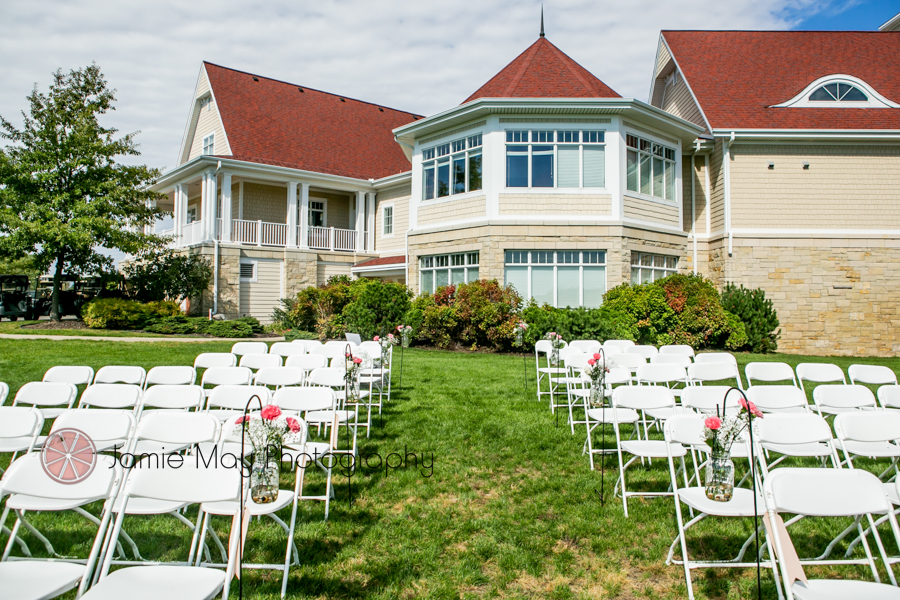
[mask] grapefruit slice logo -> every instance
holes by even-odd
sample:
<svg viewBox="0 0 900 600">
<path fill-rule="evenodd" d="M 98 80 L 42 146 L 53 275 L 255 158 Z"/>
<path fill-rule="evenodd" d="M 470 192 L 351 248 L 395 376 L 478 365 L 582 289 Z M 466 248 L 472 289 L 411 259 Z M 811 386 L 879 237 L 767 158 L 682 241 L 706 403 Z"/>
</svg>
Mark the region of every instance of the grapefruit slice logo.
<svg viewBox="0 0 900 600">
<path fill-rule="evenodd" d="M 72 484 L 80 482 L 89 476 L 96 466 L 97 459 L 96 448 L 92 440 L 80 430 L 68 428 L 59 430 L 51 434 L 45 442 L 41 451 L 41 464 L 47 475 L 56 482 L 64 484 Z"/>
</svg>

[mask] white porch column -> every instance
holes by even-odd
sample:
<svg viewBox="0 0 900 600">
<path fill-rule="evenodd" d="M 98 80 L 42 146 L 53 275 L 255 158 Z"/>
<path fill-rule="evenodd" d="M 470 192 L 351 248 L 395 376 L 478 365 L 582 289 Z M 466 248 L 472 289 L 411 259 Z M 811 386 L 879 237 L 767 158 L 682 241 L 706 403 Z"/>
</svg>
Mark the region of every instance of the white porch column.
<svg viewBox="0 0 900 600">
<path fill-rule="evenodd" d="M 356 252 L 365 252 L 365 247 L 364 243 L 365 237 L 365 216 L 366 194 L 362 191 L 358 191 L 356 194 L 356 206 L 354 226 L 356 233 Z"/>
<path fill-rule="evenodd" d="M 300 191 L 299 220 L 300 225 L 299 236 L 299 247 L 304 248 L 309 248 L 309 185 L 303 181 L 298 183 Z"/>
<path fill-rule="evenodd" d="M 222 230 L 221 241 L 227 242 L 231 242 L 232 222 L 232 174 L 229 172 L 223 172 L 222 205 Z"/>
<path fill-rule="evenodd" d="M 297 182 L 289 182 L 287 185 L 287 204 L 286 221 L 288 226 L 287 237 L 287 245 L 290 247 L 296 247 L 298 242 L 297 230 L 298 222 Z"/>
<path fill-rule="evenodd" d="M 183 210 L 182 207 L 182 184 L 176 184 L 174 188 L 173 197 L 173 232 L 175 236 L 175 246 L 182 246 L 181 240 L 183 224 L 182 217 Z"/>
<path fill-rule="evenodd" d="M 211 241 L 217 239 L 218 202 L 218 177 L 214 170 L 210 170 L 210 196 L 211 198 L 209 210 L 210 208 L 209 216 L 210 214 L 209 234 L 207 239 Z"/>
<path fill-rule="evenodd" d="M 368 234 L 366 242 L 366 251 L 371 253 L 375 251 L 375 199 L 376 195 L 374 192 L 366 193 L 367 198 L 366 207 L 366 230 Z"/>
<path fill-rule="evenodd" d="M 201 204 L 199 218 L 201 222 L 200 229 L 200 241 L 204 241 L 208 239 L 207 234 L 209 223 L 208 213 L 209 209 L 209 194 L 210 176 L 209 172 L 205 172 L 202 174 L 201 185 Z"/>
</svg>

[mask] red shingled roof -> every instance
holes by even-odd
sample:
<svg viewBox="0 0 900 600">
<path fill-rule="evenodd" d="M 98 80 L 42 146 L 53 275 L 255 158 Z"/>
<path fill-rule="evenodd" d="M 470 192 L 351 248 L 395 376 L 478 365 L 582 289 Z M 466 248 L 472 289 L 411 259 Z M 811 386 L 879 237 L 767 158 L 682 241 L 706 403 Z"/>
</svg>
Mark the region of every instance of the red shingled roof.
<svg viewBox="0 0 900 600">
<path fill-rule="evenodd" d="M 412 167 L 398 144 L 394 141 L 392 129 L 413 121 L 416 115 L 227 68 L 204 62 L 234 159 L 362 179 L 379 178 L 407 171 Z"/>
<path fill-rule="evenodd" d="M 854 76 L 864 81 L 889 100 L 900 103 L 900 65 L 895 58 L 900 55 L 900 32 L 764 31 L 662 31 L 663 36 L 713 128 L 760 129 L 900 129 L 900 109 L 804 108 L 768 108 L 793 98 L 812 82 L 827 75 L 841 74 Z"/>
<path fill-rule="evenodd" d="M 371 267 L 383 265 L 404 264 L 406 261 L 406 256 L 400 255 L 402 256 L 384 257 L 371 259 L 363 261 L 354 265 L 353 268 L 364 267 Z"/>
<path fill-rule="evenodd" d="M 544 37 L 540 38 L 467 99 L 463 104 L 479 98 L 617 98 L 621 96 L 564 53 Z"/>
</svg>

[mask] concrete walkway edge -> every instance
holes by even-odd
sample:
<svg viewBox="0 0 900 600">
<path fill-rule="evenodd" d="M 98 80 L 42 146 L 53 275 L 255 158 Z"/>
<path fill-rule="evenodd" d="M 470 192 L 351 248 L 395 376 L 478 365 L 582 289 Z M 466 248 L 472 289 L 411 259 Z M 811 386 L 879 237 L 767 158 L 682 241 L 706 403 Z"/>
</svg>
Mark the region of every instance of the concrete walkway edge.
<svg viewBox="0 0 900 600">
<path fill-rule="evenodd" d="M 216 338 L 210 337 L 206 338 L 186 337 L 118 337 L 96 336 L 45 335 L 33 334 L 0 334 L 0 339 L 51 340 L 109 341 L 116 342 L 175 342 L 192 343 L 215 342 L 228 342 L 253 341 L 276 342 L 285 341 L 283 336 L 266 338 Z"/>
</svg>

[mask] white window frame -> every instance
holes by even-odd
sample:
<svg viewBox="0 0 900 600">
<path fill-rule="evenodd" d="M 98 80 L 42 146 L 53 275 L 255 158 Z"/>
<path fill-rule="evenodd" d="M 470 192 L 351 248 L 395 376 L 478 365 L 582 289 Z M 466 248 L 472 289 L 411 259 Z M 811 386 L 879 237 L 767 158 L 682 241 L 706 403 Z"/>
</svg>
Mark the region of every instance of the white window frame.
<svg viewBox="0 0 900 600">
<path fill-rule="evenodd" d="M 677 206 L 679 194 L 679 150 L 677 145 L 661 141 L 654 136 L 625 130 L 625 166 L 624 193 L 630 196 L 642 198 Z M 673 198 L 665 198 L 666 189 L 668 189 L 664 166 L 663 191 L 664 196 L 658 196 L 637 190 L 629 190 L 628 185 L 628 155 L 630 151 L 637 152 L 638 159 L 637 188 L 641 187 L 641 176 L 640 172 L 641 156 L 649 156 L 651 160 L 651 166 L 654 158 L 661 159 L 664 164 L 672 163 L 672 176 L 674 180 L 672 187 Z M 648 151 L 628 146 L 628 137 L 637 138 L 639 147 L 641 141 L 649 143 L 652 150 Z M 653 151 L 655 145 L 663 149 L 663 156 L 656 155 Z M 665 155 L 665 150 L 672 150 L 673 158 L 669 160 Z M 653 173 L 651 169 L 650 184 L 652 193 L 653 190 Z"/>
<path fill-rule="evenodd" d="M 312 202 L 321 202 L 323 205 L 322 213 L 323 211 L 323 223 L 322 227 L 327 228 L 328 226 L 328 202 L 326 198 L 323 198 L 310 196 L 309 198 L 308 213 L 311 213 L 313 210 L 312 206 Z M 312 220 L 309 218 L 312 214 L 307 214 L 307 221 L 312 228 Z"/>
<path fill-rule="evenodd" d="M 381 222 L 382 224 L 381 231 L 382 229 L 382 238 L 390 238 L 394 237 L 394 224 L 395 218 L 394 203 L 384 204 L 381 208 L 382 214 Z M 385 231 L 387 215 L 387 210 L 390 209 L 391 215 L 391 219 L 390 221 L 391 225 L 391 229 L 390 233 L 386 233 Z"/>
<path fill-rule="evenodd" d="M 859 78 L 844 74 L 832 74 L 820 78 L 812 82 L 797 95 L 784 103 L 774 105 L 769 108 L 798 107 L 807 108 L 811 107 L 820 108 L 900 108 L 899 104 L 888 99 L 879 93 L 871 86 Z M 850 85 L 858 88 L 869 97 L 867 101 L 813 101 L 809 99 L 812 93 L 827 83 L 841 83 Z"/>
<path fill-rule="evenodd" d="M 642 284 L 642 271 L 647 270 L 652 272 L 651 278 L 647 283 L 651 283 L 659 279 L 678 273 L 678 256 L 640 251 L 631 251 L 631 263 L 630 280 L 632 284 Z M 641 264 L 642 257 L 651 257 L 651 265 L 645 265 Z M 656 266 L 656 258 L 662 258 L 665 264 L 664 266 Z M 674 266 L 668 266 L 668 260 L 674 260 Z M 657 277 L 657 272 L 663 272 L 662 277 Z M 637 279 L 635 282 L 635 270 L 637 270 Z"/>
<path fill-rule="evenodd" d="M 190 204 L 187 208 L 186 214 L 187 218 L 186 224 L 190 224 L 198 221 L 197 216 L 199 209 L 198 204 Z"/>
<path fill-rule="evenodd" d="M 506 267 L 527 267 L 527 291 L 517 290 L 526 302 L 532 298 L 532 267 L 553 267 L 553 306 L 558 308 L 558 268 L 579 266 L 579 304 L 576 308 L 584 306 L 584 267 L 604 267 L 604 294 L 609 291 L 608 282 L 608 251 L 599 249 L 573 250 L 522 250 L 510 249 L 504 251 L 504 283 L 506 278 Z M 507 261 L 507 252 L 524 252 L 529 256 L 526 263 L 515 263 Z M 578 263 L 559 262 L 558 252 L 579 252 Z M 542 263 L 534 262 L 534 255 L 538 252 L 553 252 L 553 263 Z M 599 252 L 603 254 L 603 261 L 595 263 L 584 262 L 586 252 Z"/>
<path fill-rule="evenodd" d="M 471 192 L 483 191 L 485 182 L 484 164 L 484 134 L 480 130 L 449 141 L 445 141 L 422 150 L 422 196 L 421 201 L 442 201 Z M 450 188 L 448 196 L 438 196 L 437 183 L 438 161 L 444 157 L 448 157 L 449 163 Z M 463 156 L 465 172 L 465 189 L 461 192 L 453 193 L 453 162 L 461 156 Z M 470 156 L 482 155 L 481 188 L 471 189 L 469 168 Z M 425 173 L 428 168 L 434 169 L 434 193 L 432 198 L 426 197 Z M 460 143 L 464 145 L 463 149 L 454 150 L 455 145 Z"/>
<path fill-rule="evenodd" d="M 211 133 L 203 138 L 202 155 L 215 155 L 215 133 Z M 209 152 L 206 150 L 209 149 Z"/>
<path fill-rule="evenodd" d="M 248 278 L 240 277 L 240 282 L 256 283 L 258 280 L 258 267 L 259 261 L 255 260 L 241 260 L 239 265 L 252 265 L 253 271 L 252 277 Z"/>
<path fill-rule="evenodd" d="M 437 289 L 437 281 L 436 272 L 442 270 L 447 270 L 447 275 L 448 285 L 456 285 L 452 283 L 452 269 L 462 267 L 464 271 L 464 283 L 470 283 L 476 279 L 469 280 L 470 269 L 478 269 L 479 274 L 478 279 L 480 279 L 480 251 L 471 251 L 455 252 L 447 254 L 432 255 L 419 257 L 419 294 L 426 293 L 434 293 Z M 432 289 L 423 291 L 422 276 L 425 271 L 432 272 Z M 463 256 L 464 265 L 453 265 L 453 256 Z M 435 266 L 439 259 L 446 258 L 447 262 L 446 266 Z M 476 262 L 472 262 L 474 254 Z M 424 266 L 427 264 L 431 266 Z"/>
<path fill-rule="evenodd" d="M 505 192 L 513 193 L 517 191 L 528 190 L 536 191 L 549 190 L 589 190 L 608 191 L 607 179 L 609 172 L 607 162 L 607 145 L 606 136 L 609 132 L 608 128 L 596 127 L 586 127 L 575 123 L 568 127 L 554 127 L 550 129 L 534 129 L 508 128 L 503 130 L 504 140 L 503 160 L 504 168 L 503 188 Z M 553 146 L 553 187 L 532 187 L 532 145 L 545 146 Z M 559 187 L 558 152 L 559 146 L 579 146 L 579 185 L 575 187 Z M 508 187 L 508 175 L 506 171 L 507 159 L 508 154 L 506 148 L 511 145 L 516 146 L 528 145 L 527 174 L 527 186 L 517 187 Z M 584 187 L 584 150 L 585 146 L 604 148 L 604 187 Z M 553 132 L 553 142 L 532 142 L 532 132 Z M 603 138 L 603 142 L 583 142 L 584 132 L 596 132 L 601 133 Z M 527 142 L 506 141 L 510 132 L 527 132 Z M 577 131 L 579 135 L 579 142 L 558 141 L 561 133 L 573 132 Z"/>
</svg>

